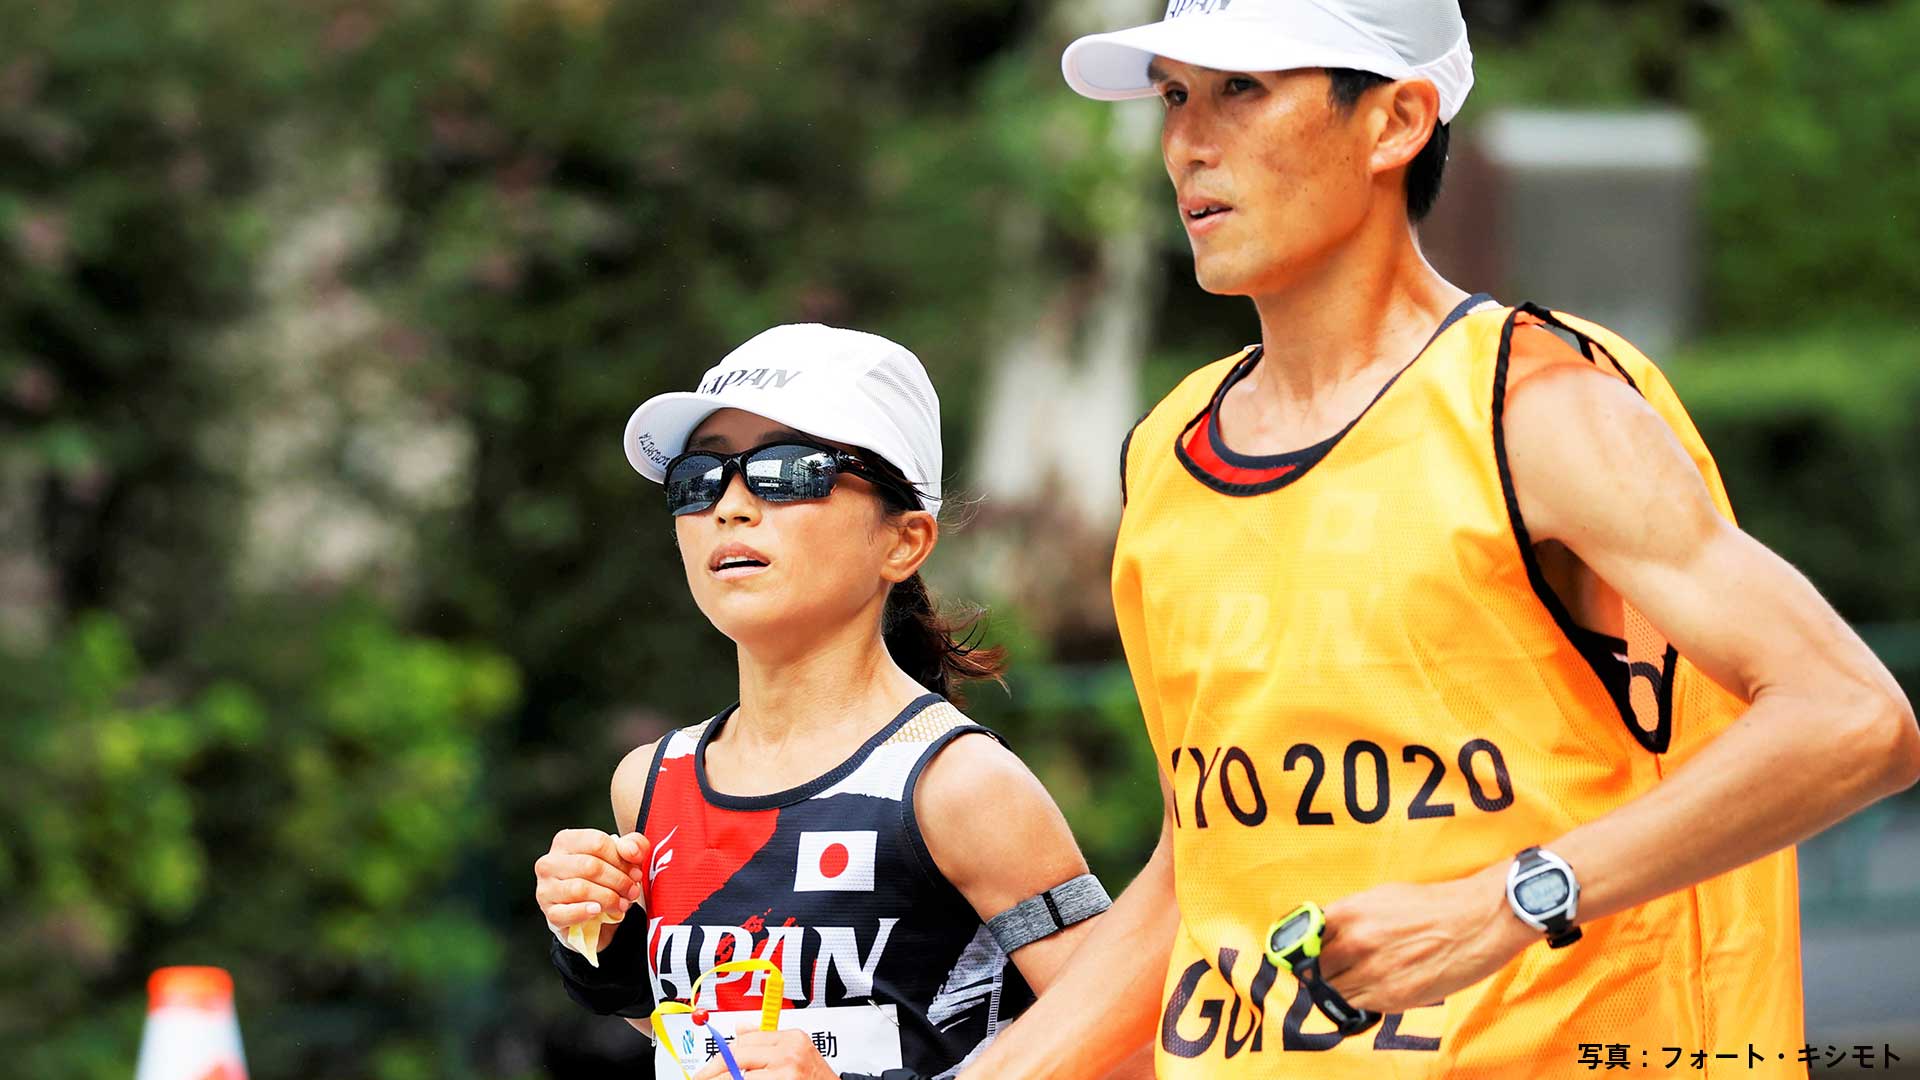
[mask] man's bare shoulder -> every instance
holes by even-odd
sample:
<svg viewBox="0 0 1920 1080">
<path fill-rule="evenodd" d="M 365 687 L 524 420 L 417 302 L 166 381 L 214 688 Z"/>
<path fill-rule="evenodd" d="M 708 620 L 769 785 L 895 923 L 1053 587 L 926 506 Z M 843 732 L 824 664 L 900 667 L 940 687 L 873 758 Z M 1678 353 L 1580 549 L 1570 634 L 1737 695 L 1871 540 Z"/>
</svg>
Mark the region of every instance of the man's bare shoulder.
<svg viewBox="0 0 1920 1080">
<path fill-rule="evenodd" d="M 1699 537 L 1703 532 L 1723 524 L 1701 473 L 1666 420 L 1628 382 L 1592 363 L 1554 336 L 1538 330 L 1522 361 L 1516 333 L 1515 366 L 1508 387 L 1503 425 L 1508 463 L 1525 522 L 1534 541 L 1557 540 L 1575 548 L 1635 546 L 1656 542 L 1662 534 L 1675 542 Z"/>
</svg>

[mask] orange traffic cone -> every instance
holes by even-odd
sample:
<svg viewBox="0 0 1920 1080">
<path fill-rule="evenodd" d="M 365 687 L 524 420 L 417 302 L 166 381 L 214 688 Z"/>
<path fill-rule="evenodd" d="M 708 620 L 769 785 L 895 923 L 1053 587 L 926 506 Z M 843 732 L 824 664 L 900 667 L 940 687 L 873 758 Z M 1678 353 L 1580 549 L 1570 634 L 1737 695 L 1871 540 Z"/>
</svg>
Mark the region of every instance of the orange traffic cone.
<svg viewBox="0 0 1920 1080">
<path fill-rule="evenodd" d="M 216 967 L 166 967 L 155 971 L 149 981 L 150 1001 L 135 1080 L 247 1080 L 234 1004 L 232 979 L 226 970 Z"/>
</svg>

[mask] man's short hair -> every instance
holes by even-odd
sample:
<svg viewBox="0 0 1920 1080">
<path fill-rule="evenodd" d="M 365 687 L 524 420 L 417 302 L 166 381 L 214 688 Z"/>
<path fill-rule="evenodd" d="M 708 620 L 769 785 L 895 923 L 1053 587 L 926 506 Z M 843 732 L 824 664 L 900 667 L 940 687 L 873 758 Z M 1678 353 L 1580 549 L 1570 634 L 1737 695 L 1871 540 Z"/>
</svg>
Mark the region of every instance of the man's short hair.
<svg viewBox="0 0 1920 1080">
<path fill-rule="evenodd" d="M 1410 221 L 1418 223 L 1429 213 L 1440 191 L 1449 145 L 1449 124 L 1437 123 L 1427 142 L 1406 169 L 1405 177 L 1407 213 Z M 1331 82 L 1330 93 L 1335 104 L 1344 109 L 1352 109 L 1366 90 L 1395 80 L 1373 73 L 1353 69 L 1334 68 L 1327 69 Z"/>
</svg>

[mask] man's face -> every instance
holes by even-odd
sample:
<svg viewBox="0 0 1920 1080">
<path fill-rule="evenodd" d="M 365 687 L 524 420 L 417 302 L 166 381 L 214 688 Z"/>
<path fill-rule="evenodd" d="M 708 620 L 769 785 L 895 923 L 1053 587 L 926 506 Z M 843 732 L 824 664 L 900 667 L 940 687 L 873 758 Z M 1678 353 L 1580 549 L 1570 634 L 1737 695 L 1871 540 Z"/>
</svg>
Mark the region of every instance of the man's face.
<svg viewBox="0 0 1920 1080">
<path fill-rule="evenodd" d="M 1251 73 L 1216 70 L 1159 58 L 1148 69 L 1165 107 L 1162 135 L 1163 157 L 1194 254 L 1197 280 L 1204 289 L 1218 294 L 1255 295 L 1283 290 L 1320 263 L 1361 225 L 1373 196 L 1367 111 L 1341 109 L 1331 100 L 1329 76 L 1317 69 Z"/>
</svg>

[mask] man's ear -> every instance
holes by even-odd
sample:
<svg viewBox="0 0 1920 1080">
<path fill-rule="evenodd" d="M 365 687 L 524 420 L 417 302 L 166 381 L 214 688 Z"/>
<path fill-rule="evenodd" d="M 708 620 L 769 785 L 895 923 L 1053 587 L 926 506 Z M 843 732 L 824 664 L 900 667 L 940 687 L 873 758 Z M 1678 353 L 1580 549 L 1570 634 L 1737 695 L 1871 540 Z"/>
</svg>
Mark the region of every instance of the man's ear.
<svg viewBox="0 0 1920 1080">
<path fill-rule="evenodd" d="M 1376 175 L 1408 166 L 1426 145 L 1439 121 L 1440 104 L 1438 91 L 1431 82 L 1424 80 L 1402 80 L 1374 89 L 1377 96 L 1373 118 L 1374 142 L 1369 164 Z"/>
<path fill-rule="evenodd" d="M 906 580 L 919 570 L 937 543 L 939 525 L 934 515 L 925 511 L 911 511 L 887 520 L 886 527 L 893 536 L 882 566 L 882 576 L 891 583 L 897 584 Z"/>
</svg>

